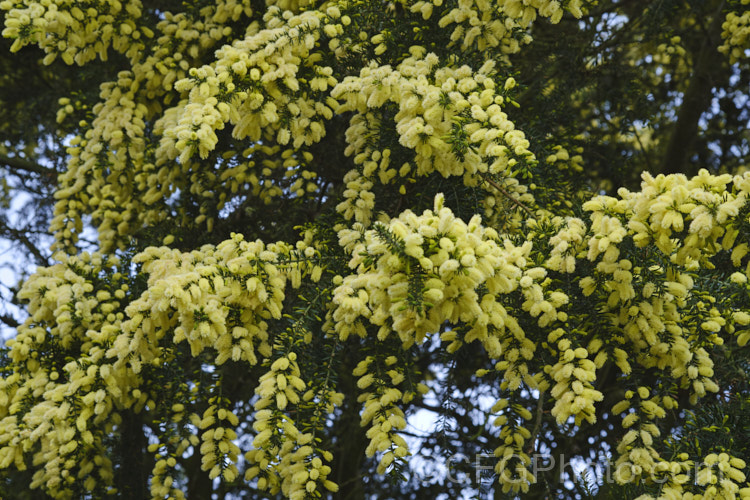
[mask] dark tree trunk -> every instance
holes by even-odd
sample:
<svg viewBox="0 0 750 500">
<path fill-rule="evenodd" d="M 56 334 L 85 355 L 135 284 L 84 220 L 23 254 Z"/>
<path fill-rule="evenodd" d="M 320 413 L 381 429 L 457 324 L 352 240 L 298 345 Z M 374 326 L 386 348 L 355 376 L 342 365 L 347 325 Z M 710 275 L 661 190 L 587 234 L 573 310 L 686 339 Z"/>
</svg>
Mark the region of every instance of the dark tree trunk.
<svg viewBox="0 0 750 500">
<path fill-rule="evenodd" d="M 365 493 L 362 475 L 363 473 L 362 467 L 368 440 L 365 434 L 366 430 L 360 424 L 360 405 L 356 402 L 359 392 L 353 380 L 343 377 L 340 381 L 341 386 L 339 390 L 345 394 L 345 401 L 341 409 L 342 414 L 336 425 L 338 429 L 336 433 L 340 438 L 339 442 L 334 443 L 332 469 L 330 479 L 339 485 L 339 491 L 333 496 L 337 500 L 365 500 Z M 353 368 L 350 364 L 345 362 L 340 370 L 350 373 Z M 348 359 L 357 359 L 353 356 Z"/>
<path fill-rule="evenodd" d="M 213 490 L 213 482 L 209 477 L 207 471 L 201 470 L 201 460 L 202 456 L 196 449 L 192 456 L 188 459 L 187 464 L 188 481 L 187 494 L 188 500 L 208 500 L 212 498 Z"/>
<path fill-rule="evenodd" d="M 701 47 L 696 56 L 694 66 L 689 85 L 683 96 L 683 101 L 669 141 L 662 165 L 661 172 L 665 174 L 683 173 L 689 176 L 695 175 L 700 167 L 690 163 L 690 156 L 695 150 L 695 143 L 698 136 L 698 130 L 700 118 L 709 107 L 712 100 L 712 89 L 717 84 L 716 80 L 719 74 L 723 71 L 722 67 L 721 54 L 717 51 L 721 41 L 721 28 L 724 18 L 722 12 L 725 2 L 721 1 L 716 10 Z"/>
<path fill-rule="evenodd" d="M 122 498 L 145 499 L 150 497 L 148 486 L 149 468 L 145 462 L 146 458 L 146 439 L 139 416 L 130 411 L 123 411 L 122 416 L 120 450 L 121 464 L 119 473 L 116 477 L 116 486 Z"/>
</svg>

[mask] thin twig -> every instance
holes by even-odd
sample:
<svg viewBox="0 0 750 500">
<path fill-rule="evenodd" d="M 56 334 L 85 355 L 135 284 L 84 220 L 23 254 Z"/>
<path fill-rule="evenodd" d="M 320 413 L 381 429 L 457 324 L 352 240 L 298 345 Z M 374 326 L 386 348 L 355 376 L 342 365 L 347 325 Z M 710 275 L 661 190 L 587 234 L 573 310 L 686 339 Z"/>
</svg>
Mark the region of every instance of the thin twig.
<svg viewBox="0 0 750 500">
<path fill-rule="evenodd" d="M 9 157 L 4 155 L 0 155 L 0 164 L 4 165 L 9 168 L 15 170 L 21 170 L 38 174 L 51 176 L 53 175 L 57 175 L 58 172 L 53 169 L 42 166 L 34 162 L 18 157 Z"/>
<path fill-rule="evenodd" d="M 11 227 L 1 222 L 0 223 L 0 235 L 8 237 L 15 240 L 25 246 L 28 250 L 37 260 L 37 264 L 46 266 L 49 265 L 48 257 L 44 255 L 41 251 L 28 237 L 25 232 Z"/>
<path fill-rule="evenodd" d="M 537 437 L 541 429 L 541 424 L 543 413 L 544 395 L 545 395 L 544 391 L 540 391 L 537 403 L 536 415 L 536 419 L 533 430 L 529 439 L 528 454 L 534 451 L 536 444 Z"/>
<path fill-rule="evenodd" d="M 482 178 L 501 193 L 515 205 L 525 211 L 530 217 L 534 218 L 535 216 L 533 212 L 525 205 L 522 202 L 515 198 L 504 188 L 488 177 L 484 176 Z"/>
<path fill-rule="evenodd" d="M 0 314 L 0 322 L 4 323 L 7 325 L 12 328 L 17 328 L 21 325 L 20 324 L 16 319 L 9 315 L 4 314 Z"/>
</svg>

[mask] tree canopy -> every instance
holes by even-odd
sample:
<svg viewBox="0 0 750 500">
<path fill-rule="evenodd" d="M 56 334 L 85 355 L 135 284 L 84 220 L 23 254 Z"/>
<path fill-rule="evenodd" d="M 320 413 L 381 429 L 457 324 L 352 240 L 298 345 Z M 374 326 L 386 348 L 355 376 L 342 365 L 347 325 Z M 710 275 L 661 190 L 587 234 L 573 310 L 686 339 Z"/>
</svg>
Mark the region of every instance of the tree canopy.
<svg viewBox="0 0 750 500">
<path fill-rule="evenodd" d="M 750 0 L 331 0 L 154 0 L 1 0 L 5 26 L 0 93 L 0 234 L 33 256 L 36 268 L 12 299 L 25 305 L 25 320 L 3 313 L 0 320 L 18 330 L 0 353 L 0 494 L 3 498 L 370 498 L 554 497 L 605 498 L 749 498 L 750 415 L 750 175 L 745 166 L 750 154 Z M 38 208 L 33 217 L 19 219 L 11 205 L 20 196 Z M 51 252 L 39 245 L 49 233 Z"/>
</svg>

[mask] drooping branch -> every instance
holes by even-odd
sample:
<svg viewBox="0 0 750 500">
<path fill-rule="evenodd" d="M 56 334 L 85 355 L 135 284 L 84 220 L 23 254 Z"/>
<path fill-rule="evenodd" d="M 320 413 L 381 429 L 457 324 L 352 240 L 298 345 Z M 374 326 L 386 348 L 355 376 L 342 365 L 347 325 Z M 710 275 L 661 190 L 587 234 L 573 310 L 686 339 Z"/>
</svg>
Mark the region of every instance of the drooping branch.
<svg viewBox="0 0 750 500">
<path fill-rule="evenodd" d="M 531 217 L 535 217 L 533 211 L 525 205 L 519 200 L 512 195 L 504 188 L 487 176 L 483 176 L 483 179 L 497 190 L 512 203 L 523 210 Z"/>
<path fill-rule="evenodd" d="M 698 53 L 689 85 L 683 96 L 683 101 L 667 147 L 661 170 L 663 174 L 682 173 L 691 176 L 697 173 L 699 165 L 689 165 L 688 161 L 698 134 L 698 129 L 700 118 L 710 105 L 712 97 L 712 90 L 715 85 L 716 70 L 722 67 L 716 62 L 720 55 L 718 50 L 721 40 L 722 23 L 724 19 L 722 12 L 725 2 L 722 1 L 715 13 L 701 48 Z"/>
<path fill-rule="evenodd" d="M 542 424 L 542 420 L 544 412 L 544 404 L 545 392 L 541 390 L 538 397 L 537 403 L 534 427 L 531 432 L 531 436 L 528 441 L 528 445 L 526 451 L 527 455 L 533 453 L 536 447 L 537 438 L 541 429 Z"/>
<path fill-rule="evenodd" d="M 57 175 L 57 173 L 54 169 L 42 166 L 37 163 L 18 157 L 9 157 L 5 155 L 0 155 L 0 165 L 4 166 L 12 170 L 28 172 L 49 176 Z"/>
<path fill-rule="evenodd" d="M 0 314 L 0 322 L 1 322 L 12 328 L 19 328 L 17 327 L 20 326 L 20 322 L 10 315 L 6 314 Z"/>
</svg>

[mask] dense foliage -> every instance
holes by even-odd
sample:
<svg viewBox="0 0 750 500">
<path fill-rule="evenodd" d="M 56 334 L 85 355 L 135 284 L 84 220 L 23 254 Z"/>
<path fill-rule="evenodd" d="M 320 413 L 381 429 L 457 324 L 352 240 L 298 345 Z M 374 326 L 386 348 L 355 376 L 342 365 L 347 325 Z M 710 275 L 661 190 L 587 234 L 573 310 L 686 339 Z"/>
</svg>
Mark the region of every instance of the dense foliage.
<svg viewBox="0 0 750 500">
<path fill-rule="evenodd" d="M 37 250 L 38 267 L 17 294 L 28 314 L 0 358 L 0 494 L 4 498 L 193 498 L 458 498 L 465 495 L 595 496 L 619 498 L 750 498 L 746 463 L 750 458 L 750 346 L 750 174 L 744 171 L 749 156 L 750 2 L 707 0 L 575 0 L 221 1 L 2 0 L 9 50 L 29 54 L 22 60 L 4 53 L 0 103 L 15 103 L 0 124 L 0 166 L 4 171 L 2 224 L 11 227 L 10 202 L 22 190 L 40 209 L 34 228 L 48 219 L 54 257 Z M 27 231 L 4 232 L 20 246 L 37 249 Z M 54 212 L 45 217 L 49 188 L 54 188 Z"/>
</svg>

